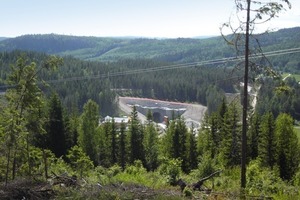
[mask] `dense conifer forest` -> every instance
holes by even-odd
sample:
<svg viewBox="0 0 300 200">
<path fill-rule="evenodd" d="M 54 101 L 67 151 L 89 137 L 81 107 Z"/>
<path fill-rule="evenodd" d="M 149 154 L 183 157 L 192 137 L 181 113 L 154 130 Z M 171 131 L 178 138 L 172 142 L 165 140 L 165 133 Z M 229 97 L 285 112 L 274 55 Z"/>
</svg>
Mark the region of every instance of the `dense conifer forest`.
<svg viewBox="0 0 300 200">
<path fill-rule="evenodd" d="M 200 199 L 208 197 L 203 192 L 211 192 L 221 198 L 230 199 L 238 198 L 241 154 L 241 109 L 240 98 L 232 99 L 228 98 L 229 94 L 241 94 L 242 70 L 237 68 L 234 62 L 228 61 L 218 63 L 219 59 L 235 55 L 228 47 L 220 45 L 214 50 L 221 38 L 214 38 L 197 41 L 203 45 L 195 44 L 195 39 L 160 40 L 154 39 L 125 39 L 63 36 L 55 35 L 34 35 L 2 40 L 0 44 L 2 51 L 0 55 L 0 182 L 0 191 L 9 191 L 1 194 L 20 198 L 44 197 L 72 198 L 128 199 L 141 198 L 142 191 L 148 194 L 145 198 L 167 199 L 186 198 L 181 196 L 197 195 Z M 255 107 L 249 107 L 247 158 L 247 184 L 246 193 L 251 198 L 300 199 L 300 150 L 299 139 L 300 85 L 295 75 L 299 70 L 299 53 L 282 56 L 275 56 L 269 61 L 275 65 L 271 70 L 253 70 L 249 76 L 251 87 L 255 88 L 257 100 Z M 187 128 L 183 118 L 174 116 L 167 125 L 165 132 L 160 132 L 149 110 L 147 121 L 144 125 L 138 120 L 136 107 L 133 107 L 128 124 L 112 122 L 99 123 L 104 116 L 109 115 L 117 117 L 121 114 L 118 108 L 118 96 L 130 96 L 195 103 L 199 103 L 208 107 L 208 111 L 198 130 Z M 267 51 L 298 47 L 299 35 L 299 28 L 276 31 L 260 38 L 262 47 Z M 5 189 L 26 179 L 29 185 L 36 181 L 46 184 L 46 180 L 51 181 L 51 187 L 41 189 L 20 187 L 18 191 Z M 177 183 L 198 184 L 201 191 L 193 191 L 193 187 L 185 187 L 181 192 Z M 175 44 L 179 46 L 173 53 L 167 50 Z M 213 60 L 217 62 L 202 64 L 196 63 L 200 60 L 204 61 Z M 96 50 L 100 54 L 94 57 L 89 56 Z M 174 190 L 173 194 L 165 191 Z M 26 190 L 32 193 L 21 193 Z M 291 42 L 286 40 L 292 36 Z M 293 74 L 287 76 L 283 72 Z"/>
</svg>

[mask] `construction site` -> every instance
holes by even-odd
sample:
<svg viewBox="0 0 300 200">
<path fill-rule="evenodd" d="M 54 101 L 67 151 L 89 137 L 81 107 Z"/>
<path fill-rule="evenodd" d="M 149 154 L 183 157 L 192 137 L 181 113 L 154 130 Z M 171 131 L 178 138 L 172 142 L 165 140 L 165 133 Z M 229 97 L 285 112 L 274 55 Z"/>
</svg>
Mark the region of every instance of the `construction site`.
<svg viewBox="0 0 300 200">
<path fill-rule="evenodd" d="M 130 115 L 132 111 L 132 107 L 135 106 L 138 112 L 138 117 L 141 122 L 145 123 L 147 114 L 149 110 L 152 112 L 153 117 L 153 121 L 159 124 L 162 124 L 171 119 L 175 117 L 182 117 L 184 120 L 188 128 L 192 127 L 196 128 L 200 127 L 202 121 L 205 113 L 208 108 L 204 106 L 199 104 L 185 103 L 165 101 L 158 100 L 145 98 L 127 97 L 119 97 L 119 107 L 126 115 Z"/>
</svg>

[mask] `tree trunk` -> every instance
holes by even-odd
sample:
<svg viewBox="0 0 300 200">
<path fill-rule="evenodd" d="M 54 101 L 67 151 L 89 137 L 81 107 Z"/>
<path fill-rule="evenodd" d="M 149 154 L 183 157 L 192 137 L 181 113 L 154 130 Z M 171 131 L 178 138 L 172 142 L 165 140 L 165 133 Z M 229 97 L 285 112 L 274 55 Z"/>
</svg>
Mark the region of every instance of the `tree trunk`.
<svg viewBox="0 0 300 200">
<path fill-rule="evenodd" d="M 7 159 L 6 171 L 5 178 L 5 186 L 6 186 L 8 182 L 9 170 L 10 160 L 10 156 L 11 148 L 10 147 L 8 148 Z"/>
<path fill-rule="evenodd" d="M 48 170 L 47 157 L 46 153 L 43 147 L 42 150 L 44 163 L 44 167 L 45 177 L 46 180 L 48 177 Z"/>
<path fill-rule="evenodd" d="M 242 149 L 241 168 L 241 187 L 242 189 L 246 188 L 246 159 L 247 153 L 246 155 L 247 145 L 247 119 L 248 99 L 248 81 L 249 61 L 249 32 L 250 14 L 250 10 L 251 0 L 247 0 L 247 14 L 246 29 L 245 48 L 245 64 L 244 83 L 243 106 L 242 126 Z"/>
</svg>

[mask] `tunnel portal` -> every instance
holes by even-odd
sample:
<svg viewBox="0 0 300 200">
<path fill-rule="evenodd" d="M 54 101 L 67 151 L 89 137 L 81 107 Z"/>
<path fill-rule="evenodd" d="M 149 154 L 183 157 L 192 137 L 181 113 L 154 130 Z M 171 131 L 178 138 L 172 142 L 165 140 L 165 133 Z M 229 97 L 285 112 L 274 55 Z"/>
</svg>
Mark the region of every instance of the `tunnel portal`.
<svg viewBox="0 0 300 200">
<path fill-rule="evenodd" d="M 152 112 L 153 117 L 153 121 L 157 123 L 161 123 L 163 122 L 165 117 L 169 118 L 167 119 L 172 119 L 173 117 L 177 117 L 182 115 L 186 110 L 186 108 L 163 107 L 159 107 L 159 105 L 155 106 L 156 107 L 146 106 L 142 106 L 138 104 L 133 105 L 136 107 L 137 111 L 146 116 L 149 110 Z"/>
</svg>

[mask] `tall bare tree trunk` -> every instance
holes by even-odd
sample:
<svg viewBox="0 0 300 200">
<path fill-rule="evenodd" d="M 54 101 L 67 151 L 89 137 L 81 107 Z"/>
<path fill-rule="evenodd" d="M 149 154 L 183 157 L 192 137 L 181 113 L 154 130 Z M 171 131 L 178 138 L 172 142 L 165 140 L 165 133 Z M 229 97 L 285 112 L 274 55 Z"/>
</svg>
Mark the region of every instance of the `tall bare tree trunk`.
<svg viewBox="0 0 300 200">
<path fill-rule="evenodd" d="M 245 49 L 245 67 L 244 78 L 243 99 L 243 106 L 242 127 L 242 148 L 241 169 L 241 187 L 242 189 L 246 188 L 246 161 L 247 151 L 246 153 L 247 147 L 247 120 L 248 100 L 248 81 L 249 61 L 249 32 L 250 14 L 250 10 L 251 0 L 247 0 L 247 15 L 246 28 Z"/>
</svg>

